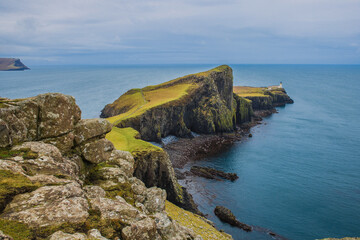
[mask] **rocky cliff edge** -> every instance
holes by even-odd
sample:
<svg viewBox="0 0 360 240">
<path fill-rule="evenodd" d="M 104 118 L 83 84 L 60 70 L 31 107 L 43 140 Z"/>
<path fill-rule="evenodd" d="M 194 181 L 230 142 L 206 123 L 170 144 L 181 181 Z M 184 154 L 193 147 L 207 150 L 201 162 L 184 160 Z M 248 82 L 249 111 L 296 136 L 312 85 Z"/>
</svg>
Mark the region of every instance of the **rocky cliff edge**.
<svg viewBox="0 0 360 240">
<path fill-rule="evenodd" d="M 166 191 L 156 187 L 147 188 L 144 183 L 134 176 L 134 157 L 128 152 L 116 150 L 111 142 L 103 137 L 112 129 L 112 125 L 105 119 L 81 119 L 81 112 L 73 97 L 57 93 L 40 95 L 31 98 L 14 100 L 1 99 L 0 112 L 0 239 L 7 239 L 125 239 L 208 239 L 205 234 L 201 237 L 201 232 L 197 232 L 170 218 L 166 211 Z M 204 219 L 201 224 L 204 224 L 217 234 L 222 234 L 212 227 Z M 231 239 L 228 235 L 223 235 L 225 239 Z"/>
</svg>

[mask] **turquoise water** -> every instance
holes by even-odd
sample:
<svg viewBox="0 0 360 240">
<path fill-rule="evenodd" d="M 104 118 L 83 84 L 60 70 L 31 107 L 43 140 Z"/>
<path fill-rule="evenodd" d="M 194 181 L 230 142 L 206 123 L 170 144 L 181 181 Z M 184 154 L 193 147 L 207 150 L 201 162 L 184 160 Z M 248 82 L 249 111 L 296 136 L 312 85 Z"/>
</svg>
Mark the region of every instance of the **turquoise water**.
<svg viewBox="0 0 360 240">
<path fill-rule="evenodd" d="M 245 223 L 269 229 L 288 239 L 310 239 L 330 237 L 360 236 L 360 114 L 359 110 L 360 98 L 360 66 L 322 65 L 231 65 L 234 71 L 234 85 L 263 86 L 277 84 L 281 81 L 295 103 L 278 109 L 279 113 L 265 119 L 263 124 L 252 129 L 253 137 L 235 145 L 226 152 L 196 163 L 196 165 L 210 166 L 226 171 L 235 172 L 240 176 L 236 182 L 219 182 L 196 177 L 188 185 L 202 211 L 208 214 L 218 227 L 230 232 L 237 239 L 272 239 L 268 236 L 259 232 L 247 233 L 222 223 L 214 217 L 212 211 L 216 205 L 223 205 L 231 209 L 238 218 Z M 74 95 L 83 112 L 83 118 L 97 117 L 104 105 L 111 102 L 130 88 L 160 83 L 183 75 L 209 69 L 214 65 L 178 65 L 170 66 L 74 66 L 32 67 L 32 70 L 23 72 L 0 72 L 0 97 L 21 98 L 45 92 L 60 92 Z"/>
</svg>

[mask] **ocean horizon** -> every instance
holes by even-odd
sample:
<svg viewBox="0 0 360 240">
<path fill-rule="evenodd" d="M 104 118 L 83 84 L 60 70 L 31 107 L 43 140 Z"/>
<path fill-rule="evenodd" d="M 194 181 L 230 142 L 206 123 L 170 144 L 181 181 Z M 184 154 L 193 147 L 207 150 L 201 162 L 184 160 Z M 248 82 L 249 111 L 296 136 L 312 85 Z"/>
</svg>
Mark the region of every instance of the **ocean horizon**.
<svg viewBox="0 0 360 240">
<path fill-rule="evenodd" d="M 360 103 L 360 65 L 316 64 L 229 64 L 234 73 L 234 86 L 270 86 L 283 82 L 285 90 L 296 103 L 277 108 L 278 113 L 264 119 L 262 124 L 251 129 L 252 137 L 239 142 L 227 150 L 214 156 L 186 165 L 186 170 L 194 165 L 213 167 L 220 170 L 238 173 L 239 179 L 234 182 L 222 182 L 195 177 L 187 182 L 180 182 L 188 187 L 201 211 L 209 216 L 218 228 L 232 234 L 235 240 L 244 239 L 272 239 L 269 235 L 263 234 L 261 229 L 268 229 L 288 239 L 299 240 L 315 239 L 329 237 L 351 237 L 360 236 L 360 125 L 360 113 L 357 109 Z M 82 118 L 97 118 L 105 105 L 112 102 L 128 90 L 157 84 L 189 74 L 208 70 L 219 65 L 213 64 L 154 64 L 152 65 L 65 65 L 29 66 L 31 70 L 24 71 L 0 72 L 0 97 L 13 98 L 25 98 L 48 92 L 58 92 L 74 96 L 82 111 Z M 223 205 L 232 210 L 238 219 L 247 224 L 259 227 L 259 231 L 248 233 L 221 222 L 212 212 L 216 205 Z"/>
</svg>

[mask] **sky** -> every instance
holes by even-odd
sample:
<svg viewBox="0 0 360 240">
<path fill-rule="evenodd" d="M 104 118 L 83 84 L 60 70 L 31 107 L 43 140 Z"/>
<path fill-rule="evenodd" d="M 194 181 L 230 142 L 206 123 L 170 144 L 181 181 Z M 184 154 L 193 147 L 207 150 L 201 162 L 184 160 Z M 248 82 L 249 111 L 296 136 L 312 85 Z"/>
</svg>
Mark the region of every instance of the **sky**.
<svg viewBox="0 0 360 240">
<path fill-rule="evenodd" d="M 26 64 L 182 64 L 360 64 L 360 0 L 185 0 L 30 0 L 0 0 L 0 57 L 19 57 Z"/>
</svg>

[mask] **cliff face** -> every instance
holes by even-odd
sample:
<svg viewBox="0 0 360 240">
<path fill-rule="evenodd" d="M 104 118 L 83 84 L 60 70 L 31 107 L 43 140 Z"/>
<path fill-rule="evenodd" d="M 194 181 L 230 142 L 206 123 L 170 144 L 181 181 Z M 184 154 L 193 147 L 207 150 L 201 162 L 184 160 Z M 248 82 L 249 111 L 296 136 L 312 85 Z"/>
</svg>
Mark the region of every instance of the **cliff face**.
<svg viewBox="0 0 360 240">
<path fill-rule="evenodd" d="M 291 103 L 290 104 L 294 102 L 287 94 L 284 88 L 281 88 L 277 86 L 267 87 L 246 87 L 234 86 L 234 94 L 239 97 L 249 100 L 254 111 L 261 110 L 267 110 L 272 109 L 277 106 L 282 106 L 286 104 Z"/>
<path fill-rule="evenodd" d="M 81 119 L 81 113 L 73 97 L 60 94 L 43 94 L 32 98 L 17 100 L 2 99 L 0 109 L 0 238 L 5 239 L 116 239 L 134 240 L 141 239 L 203 239 L 190 229 L 171 219 L 165 211 L 166 191 L 156 187 L 147 188 L 144 183 L 133 175 L 136 164 L 132 155 L 128 152 L 115 150 L 113 144 L 103 137 L 112 129 L 111 123 L 103 119 Z M 157 171 L 151 167 L 151 171 Z"/>
<path fill-rule="evenodd" d="M 134 176 L 143 181 L 147 187 L 151 187 L 156 186 L 166 190 L 168 200 L 185 209 L 199 214 L 197 207 L 193 200 L 191 195 L 178 183 L 175 173 L 170 161 L 169 156 L 164 150 L 140 139 L 139 139 L 139 133 L 135 130 L 131 128 L 120 128 L 114 127 L 111 132 L 106 135 L 106 138 L 113 143 L 116 149 L 128 151 L 133 155 L 135 160 L 134 171 Z"/>
<path fill-rule="evenodd" d="M 235 118 L 233 100 L 233 84 L 232 69 L 227 66 L 221 66 L 206 72 L 190 75 L 180 78 L 155 86 L 151 86 L 141 89 L 134 89 L 129 91 L 123 95 L 113 103 L 106 105 L 102 112 L 101 117 L 106 117 L 118 127 L 131 127 L 139 131 L 142 139 L 150 141 L 159 141 L 164 137 L 170 134 L 182 137 L 187 137 L 191 136 L 191 131 L 199 133 L 206 133 L 229 132 L 234 130 L 235 126 Z"/>
<path fill-rule="evenodd" d="M 0 58 L 0 71 L 8 71 L 21 70 L 25 70 L 29 69 L 28 67 L 23 64 L 20 60 L 21 59 L 11 58 Z"/>
</svg>

